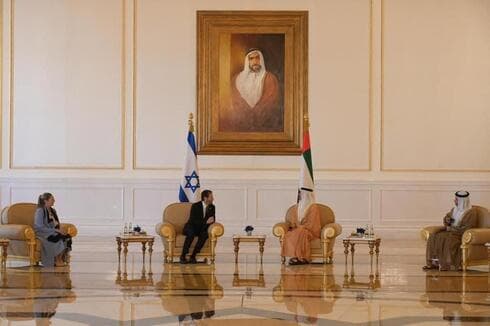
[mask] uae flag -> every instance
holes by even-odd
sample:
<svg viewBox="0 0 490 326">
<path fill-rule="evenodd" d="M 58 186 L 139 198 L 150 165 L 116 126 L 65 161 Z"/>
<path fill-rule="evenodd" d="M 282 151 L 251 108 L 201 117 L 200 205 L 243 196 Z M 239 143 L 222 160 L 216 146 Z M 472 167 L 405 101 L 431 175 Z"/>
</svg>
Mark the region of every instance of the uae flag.
<svg viewBox="0 0 490 326">
<path fill-rule="evenodd" d="M 308 122 L 305 118 L 305 126 L 304 130 L 301 163 L 300 178 L 299 185 L 297 202 L 298 206 L 298 216 L 299 222 L 304 217 L 305 213 L 309 206 L 315 202 L 314 186 L 314 182 L 312 160 L 311 149 L 310 145 L 309 128 Z"/>
</svg>

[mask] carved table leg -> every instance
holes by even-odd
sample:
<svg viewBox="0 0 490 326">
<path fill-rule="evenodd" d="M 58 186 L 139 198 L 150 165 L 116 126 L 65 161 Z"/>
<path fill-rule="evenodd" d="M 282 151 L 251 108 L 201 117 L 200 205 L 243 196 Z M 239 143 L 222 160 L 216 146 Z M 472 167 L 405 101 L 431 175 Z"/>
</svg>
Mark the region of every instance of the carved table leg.
<svg viewBox="0 0 490 326">
<path fill-rule="evenodd" d="M 120 265 L 121 255 L 121 240 L 119 239 L 117 239 L 117 244 L 118 258 L 118 262 Z"/>
<path fill-rule="evenodd" d="M 370 273 L 369 277 L 372 278 L 373 276 L 373 260 L 374 250 L 373 250 L 375 246 L 375 241 L 369 241 L 368 243 L 369 247 L 370 263 Z"/>
<path fill-rule="evenodd" d="M 347 277 L 348 277 L 348 263 L 349 245 L 349 241 L 347 240 L 343 240 L 344 249 L 345 259 L 345 271 L 344 276 Z"/>
<path fill-rule="evenodd" d="M 143 261 L 143 265 L 145 265 L 145 261 L 146 245 L 146 241 L 142 241 L 142 249 Z"/>
<path fill-rule="evenodd" d="M 351 249 L 351 278 L 353 278 L 355 274 L 354 267 L 354 259 L 355 247 L 355 243 L 350 243 Z"/>
<path fill-rule="evenodd" d="M 238 259 L 239 245 L 239 241 L 240 243 L 239 239 L 233 239 L 234 245 L 235 261 L 235 263 L 238 263 Z"/>
<path fill-rule="evenodd" d="M 123 261 L 124 265 L 124 276 L 127 276 L 127 268 L 126 270 L 127 262 L 128 245 L 128 242 L 124 241 L 123 244 L 123 251 L 124 257 Z"/>
<path fill-rule="evenodd" d="M 263 261 L 264 246 L 265 242 L 265 241 L 266 240 L 259 240 L 259 245 L 260 257 L 261 265 Z"/>
<path fill-rule="evenodd" d="M 381 240 L 379 238 L 376 242 L 375 246 L 376 260 L 376 276 L 379 276 L 379 270 L 378 268 L 379 264 L 379 260 L 380 244 Z"/>
<path fill-rule="evenodd" d="M 153 273 L 152 272 L 152 260 L 153 244 L 153 240 L 150 240 L 148 244 L 149 261 L 149 276 L 151 277 Z"/>
</svg>

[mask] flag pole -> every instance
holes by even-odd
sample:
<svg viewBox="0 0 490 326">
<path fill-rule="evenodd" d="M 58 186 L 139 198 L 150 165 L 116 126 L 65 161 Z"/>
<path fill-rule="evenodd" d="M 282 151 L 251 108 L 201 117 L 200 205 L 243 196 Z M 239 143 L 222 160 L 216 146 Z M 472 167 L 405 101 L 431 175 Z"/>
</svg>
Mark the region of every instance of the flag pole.
<svg viewBox="0 0 490 326">
<path fill-rule="evenodd" d="M 194 131 L 193 113 L 189 113 L 188 120 L 188 129 L 186 141 L 186 145 L 183 174 L 180 185 L 179 192 L 179 198 L 180 202 L 195 202 L 199 200 L 200 190 L 200 184 L 198 168 L 196 140 L 195 138 Z"/>
<path fill-rule="evenodd" d="M 189 129 L 190 132 L 194 132 L 193 114 L 194 113 L 189 113 L 189 117 L 188 121 Z"/>
</svg>

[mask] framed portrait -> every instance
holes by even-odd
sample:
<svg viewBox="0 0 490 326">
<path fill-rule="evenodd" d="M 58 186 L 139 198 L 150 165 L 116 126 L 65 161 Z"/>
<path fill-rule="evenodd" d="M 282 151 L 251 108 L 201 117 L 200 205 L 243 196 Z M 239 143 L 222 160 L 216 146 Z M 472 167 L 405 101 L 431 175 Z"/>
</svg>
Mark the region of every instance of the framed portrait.
<svg viewBox="0 0 490 326">
<path fill-rule="evenodd" d="M 300 153 L 303 118 L 307 114 L 308 96 L 307 84 L 308 76 L 308 11 L 197 11 L 197 133 L 199 154 L 238 155 L 292 155 Z"/>
</svg>

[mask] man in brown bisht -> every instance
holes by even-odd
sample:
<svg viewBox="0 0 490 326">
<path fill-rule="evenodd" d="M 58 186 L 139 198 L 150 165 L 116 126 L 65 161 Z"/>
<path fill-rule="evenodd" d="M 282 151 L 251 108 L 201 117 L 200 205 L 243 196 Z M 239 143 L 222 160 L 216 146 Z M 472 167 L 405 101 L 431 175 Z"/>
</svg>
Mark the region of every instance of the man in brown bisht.
<svg viewBox="0 0 490 326">
<path fill-rule="evenodd" d="M 444 217 L 443 222 L 446 229 L 437 233 L 431 234 L 427 242 L 426 255 L 427 264 L 424 268 L 424 270 L 440 268 L 438 269 L 442 271 L 446 271 L 452 268 L 459 270 L 461 269 L 462 260 L 461 241 L 463 233 L 468 229 L 476 227 L 477 223 L 477 210 L 470 205 L 469 192 L 465 191 L 459 191 L 455 193 L 455 207 Z"/>
</svg>

